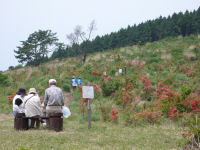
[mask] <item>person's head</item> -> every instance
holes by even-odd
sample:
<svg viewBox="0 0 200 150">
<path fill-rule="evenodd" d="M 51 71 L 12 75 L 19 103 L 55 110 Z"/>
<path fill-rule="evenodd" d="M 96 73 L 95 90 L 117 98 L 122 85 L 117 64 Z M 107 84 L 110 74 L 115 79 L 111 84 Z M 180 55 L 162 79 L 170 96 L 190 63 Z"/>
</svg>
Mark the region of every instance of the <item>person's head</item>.
<svg viewBox="0 0 200 150">
<path fill-rule="evenodd" d="M 29 94 L 37 94 L 36 89 L 34 88 L 30 88 L 29 90 Z"/>
<path fill-rule="evenodd" d="M 15 101 L 15 105 L 19 106 L 23 103 L 21 99 L 19 98 L 18 97 Z"/>
<path fill-rule="evenodd" d="M 49 82 L 49 86 L 56 85 L 56 80 L 54 79 L 50 79 Z"/>
<path fill-rule="evenodd" d="M 18 92 L 15 94 L 20 95 L 22 96 L 20 97 L 24 97 L 26 94 L 26 90 L 23 88 L 19 88 Z"/>
</svg>

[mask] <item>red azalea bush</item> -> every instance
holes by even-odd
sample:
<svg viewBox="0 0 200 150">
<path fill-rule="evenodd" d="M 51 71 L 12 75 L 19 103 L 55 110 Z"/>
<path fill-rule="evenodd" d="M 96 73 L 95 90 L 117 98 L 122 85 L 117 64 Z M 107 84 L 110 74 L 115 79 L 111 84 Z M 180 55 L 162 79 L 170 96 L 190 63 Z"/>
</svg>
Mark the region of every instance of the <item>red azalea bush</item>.
<svg viewBox="0 0 200 150">
<path fill-rule="evenodd" d="M 95 98 L 97 98 L 102 95 L 102 91 L 100 87 L 101 86 L 96 85 L 98 84 L 93 84 L 95 94 Z"/>
<path fill-rule="evenodd" d="M 78 104 L 80 112 L 82 114 L 83 118 L 84 116 L 87 111 L 87 103 L 88 103 L 86 99 L 82 99 L 84 100 L 78 102 Z"/>
<path fill-rule="evenodd" d="M 16 95 L 17 94 L 13 94 L 7 97 L 10 102 L 12 102 L 14 98 Z"/>
<path fill-rule="evenodd" d="M 147 77 L 140 77 L 141 82 L 143 83 L 144 89 L 143 88 L 144 92 L 144 99 L 146 100 L 150 100 L 151 98 L 151 90 L 152 92 L 151 88 L 152 90 L 151 80 L 148 80 Z"/>
<path fill-rule="evenodd" d="M 142 119 L 143 121 L 144 122 L 152 124 L 156 123 L 157 119 L 159 118 L 160 114 L 159 112 L 140 112 L 142 113 L 138 113 L 133 115 L 134 119 Z"/>
<path fill-rule="evenodd" d="M 122 106 L 123 110 L 124 109 L 129 105 L 135 101 L 134 96 L 135 98 L 134 93 L 130 88 L 128 89 L 126 88 L 122 88 L 121 90 L 116 93 L 115 94 L 115 98 L 114 98 L 117 105 Z M 130 85 L 128 85 L 129 87 L 130 87 Z"/>
<path fill-rule="evenodd" d="M 80 96 L 82 99 L 82 100 L 78 102 L 78 104 L 80 112 L 82 114 L 83 118 L 84 116 L 87 111 L 88 99 L 86 98 L 82 98 L 83 96 L 81 92 Z M 80 88 L 82 93 L 82 86 Z"/>
<path fill-rule="evenodd" d="M 113 123 L 117 123 L 118 118 L 118 114 L 116 108 L 112 108 L 110 113 L 109 116 L 109 120 Z"/>
<path fill-rule="evenodd" d="M 186 99 L 184 103 L 184 104 L 187 108 L 190 113 L 190 111 L 193 112 L 200 112 L 200 99 L 199 99 L 197 94 L 193 93 L 191 93 Z"/>
<path fill-rule="evenodd" d="M 159 108 L 163 115 L 171 119 L 177 118 L 178 117 L 186 113 L 191 113 L 200 112 L 200 100 L 197 94 L 193 93 L 191 93 L 192 90 L 186 88 L 182 88 L 181 94 L 173 92 L 171 89 L 163 88 L 157 88 L 156 91 L 159 97 L 159 101 L 158 99 L 156 103 L 159 104 L 155 107 Z"/>
<path fill-rule="evenodd" d="M 126 117 L 128 118 L 128 122 L 135 123 L 133 122 L 137 123 L 139 121 L 145 123 L 155 123 L 158 119 L 162 117 L 166 117 L 170 119 L 177 119 L 185 115 L 190 113 L 194 114 L 200 112 L 200 100 L 197 94 L 193 93 L 190 92 L 192 91 L 188 88 L 183 88 L 180 94 L 172 91 L 171 89 L 162 87 L 163 88 L 158 88 L 156 89 L 157 97 L 158 99 L 153 103 L 149 105 L 148 106 L 145 111 L 140 110 L 139 113 L 137 108 L 140 107 L 136 104 L 134 108 L 128 109 L 124 109 L 130 111 L 129 114 L 127 112 L 126 114 L 132 117 Z M 128 103 L 128 99 L 129 101 L 133 95 L 130 96 L 125 88 L 122 88 L 121 91 L 124 95 L 122 99 L 124 99 L 124 103 Z M 128 104 L 132 104 L 134 101 L 133 102 Z M 122 102 L 121 105 L 123 104 Z"/>
</svg>

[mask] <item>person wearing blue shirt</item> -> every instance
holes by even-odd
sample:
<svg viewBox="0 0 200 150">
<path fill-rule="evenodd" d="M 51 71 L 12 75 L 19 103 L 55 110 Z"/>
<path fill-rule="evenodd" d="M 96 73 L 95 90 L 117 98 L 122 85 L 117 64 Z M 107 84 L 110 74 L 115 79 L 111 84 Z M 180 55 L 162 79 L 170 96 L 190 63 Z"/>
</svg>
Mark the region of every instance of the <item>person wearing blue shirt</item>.
<svg viewBox="0 0 200 150">
<path fill-rule="evenodd" d="M 82 83 L 81 77 L 80 79 L 79 77 L 77 83 L 78 81 L 78 85 L 81 85 Z"/>
<path fill-rule="evenodd" d="M 77 79 L 73 76 L 72 80 L 72 84 L 73 90 L 75 90 L 78 84 L 78 83 Z"/>
</svg>

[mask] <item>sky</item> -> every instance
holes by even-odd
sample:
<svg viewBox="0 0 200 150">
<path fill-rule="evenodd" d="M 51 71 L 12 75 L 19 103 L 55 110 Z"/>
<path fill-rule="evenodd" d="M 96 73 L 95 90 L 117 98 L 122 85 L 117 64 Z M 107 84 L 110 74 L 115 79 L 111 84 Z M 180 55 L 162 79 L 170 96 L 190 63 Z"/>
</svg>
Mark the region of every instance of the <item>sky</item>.
<svg viewBox="0 0 200 150">
<path fill-rule="evenodd" d="M 76 25 L 81 25 L 86 30 L 92 20 L 95 20 L 97 29 L 94 33 L 93 36 L 108 34 L 117 31 L 122 28 L 126 28 L 129 24 L 130 25 L 138 24 L 145 21 L 157 18 L 160 16 L 166 16 L 171 15 L 175 12 L 184 12 L 187 10 L 191 11 L 199 9 L 200 4 L 200 0 L 0 0 L 0 71 L 4 71 L 8 69 L 9 66 L 15 66 L 19 64 L 17 60 L 14 55 L 14 50 L 18 46 L 20 46 L 20 41 L 25 41 L 31 33 L 40 30 L 47 30 L 49 29 L 57 33 L 57 36 L 60 42 L 62 42 L 66 44 L 69 43 L 66 37 L 67 34 L 71 33 Z"/>
</svg>

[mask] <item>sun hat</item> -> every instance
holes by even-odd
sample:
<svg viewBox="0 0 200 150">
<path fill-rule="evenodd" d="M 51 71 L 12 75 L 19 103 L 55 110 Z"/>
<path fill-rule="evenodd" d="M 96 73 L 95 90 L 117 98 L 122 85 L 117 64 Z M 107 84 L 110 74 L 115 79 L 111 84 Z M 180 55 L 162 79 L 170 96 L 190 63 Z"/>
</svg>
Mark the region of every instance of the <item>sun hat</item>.
<svg viewBox="0 0 200 150">
<path fill-rule="evenodd" d="M 30 88 L 29 90 L 29 94 L 37 94 L 36 89 L 34 88 Z"/>
<path fill-rule="evenodd" d="M 51 83 L 56 83 L 56 80 L 54 79 L 50 79 L 49 81 L 49 85 Z"/>
</svg>

